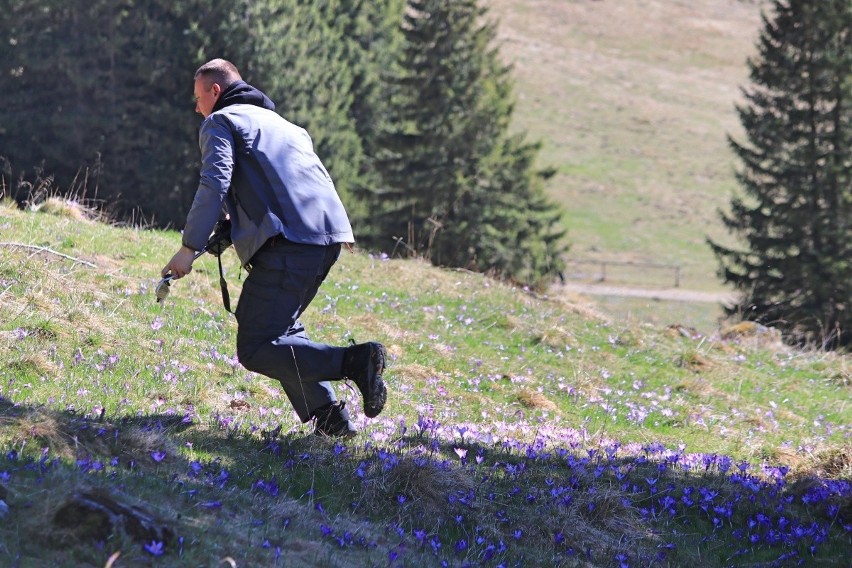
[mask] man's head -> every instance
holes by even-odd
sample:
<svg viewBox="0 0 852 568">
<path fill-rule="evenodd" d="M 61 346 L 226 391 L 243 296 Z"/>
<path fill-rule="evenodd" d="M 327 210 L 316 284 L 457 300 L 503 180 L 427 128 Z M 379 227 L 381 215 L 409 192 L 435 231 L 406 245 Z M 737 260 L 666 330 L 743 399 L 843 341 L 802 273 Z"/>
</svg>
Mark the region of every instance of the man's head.
<svg viewBox="0 0 852 568">
<path fill-rule="evenodd" d="M 200 113 L 205 118 L 210 115 L 221 93 L 235 82 L 241 80 L 240 72 L 232 63 L 223 59 L 213 59 L 200 67 L 196 72 L 194 78 L 194 98 L 196 102 L 196 112 Z"/>
</svg>

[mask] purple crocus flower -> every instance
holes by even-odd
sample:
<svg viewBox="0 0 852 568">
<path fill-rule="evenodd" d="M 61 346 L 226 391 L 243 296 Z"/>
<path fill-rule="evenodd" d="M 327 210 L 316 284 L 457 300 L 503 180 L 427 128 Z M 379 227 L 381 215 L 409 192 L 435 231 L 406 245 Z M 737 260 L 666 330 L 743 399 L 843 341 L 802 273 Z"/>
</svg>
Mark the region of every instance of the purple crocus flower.
<svg viewBox="0 0 852 568">
<path fill-rule="evenodd" d="M 158 557 L 164 555 L 164 543 L 161 541 L 157 541 L 153 540 L 149 543 L 144 545 L 144 550 L 153 556 Z"/>
</svg>

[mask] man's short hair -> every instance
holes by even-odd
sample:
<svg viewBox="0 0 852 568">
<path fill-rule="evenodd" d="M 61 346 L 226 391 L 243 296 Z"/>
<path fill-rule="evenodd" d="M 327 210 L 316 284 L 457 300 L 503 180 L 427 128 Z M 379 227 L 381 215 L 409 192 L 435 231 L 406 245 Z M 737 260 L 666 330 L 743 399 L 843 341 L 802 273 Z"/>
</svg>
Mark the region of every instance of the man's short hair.
<svg viewBox="0 0 852 568">
<path fill-rule="evenodd" d="M 199 67 L 194 76 L 195 79 L 202 77 L 208 87 L 214 83 L 218 83 L 223 89 L 242 79 L 238 70 L 234 64 L 226 60 L 217 58 L 210 61 Z"/>
</svg>

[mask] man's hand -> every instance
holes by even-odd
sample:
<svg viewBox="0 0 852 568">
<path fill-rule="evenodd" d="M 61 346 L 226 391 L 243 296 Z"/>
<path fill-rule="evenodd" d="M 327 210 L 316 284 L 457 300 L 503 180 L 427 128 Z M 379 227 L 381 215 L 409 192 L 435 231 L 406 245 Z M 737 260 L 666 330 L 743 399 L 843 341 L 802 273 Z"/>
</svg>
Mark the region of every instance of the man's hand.
<svg viewBox="0 0 852 568">
<path fill-rule="evenodd" d="M 169 274 L 174 275 L 175 279 L 181 278 L 192 271 L 192 265 L 195 258 L 196 251 L 195 251 L 183 245 L 163 269 L 161 273 L 163 277 Z"/>
</svg>

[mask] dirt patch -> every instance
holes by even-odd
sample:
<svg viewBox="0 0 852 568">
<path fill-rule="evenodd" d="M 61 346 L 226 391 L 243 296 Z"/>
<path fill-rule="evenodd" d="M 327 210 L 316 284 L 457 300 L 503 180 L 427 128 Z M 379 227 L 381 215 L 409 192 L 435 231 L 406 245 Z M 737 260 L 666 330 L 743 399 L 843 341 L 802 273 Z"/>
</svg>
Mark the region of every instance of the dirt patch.
<svg viewBox="0 0 852 568">
<path fill-rule="evenodd" d="M 731 292 L 713 292 L 690 290 L 679 288 L 668 288 L 654 289 L 601 284 L 567 283 L 554 286 L 550 291 L 557 295 L 574 294 L 594 296 L 613 296 L 646 298 L 657 300 L 706 303 L 717 303 L 727 305 L 735 304 L 737 298 L 736 294 Z"/>
</svg>

